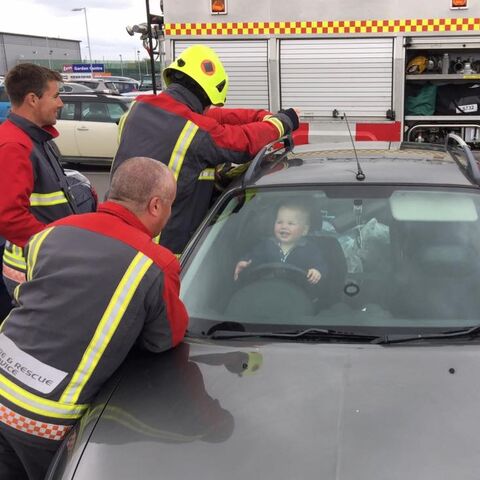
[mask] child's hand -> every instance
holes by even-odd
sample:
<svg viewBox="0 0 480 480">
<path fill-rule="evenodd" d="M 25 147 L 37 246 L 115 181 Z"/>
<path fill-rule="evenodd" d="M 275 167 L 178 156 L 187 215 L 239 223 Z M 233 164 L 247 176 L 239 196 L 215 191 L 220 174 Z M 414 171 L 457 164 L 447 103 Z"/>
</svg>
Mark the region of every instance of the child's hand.
<svg viewBox="0 0 480 480">
<path fill-rule="evenodd" d="M 307 271 L 307 279 L 309 283 L 313 284 L 317 284 L 321 278 L 321 273 L 316 269 L 312 268 Z"/>
<path fill-rule="evenodd" d="M 239 261 L 236 266 L 235 268 L 234 275 L 234 279 L 235 281 L 239 278 L 238 277 L 242 270 L 249 266 L 251 262 L 251 260 L 247 261 Z"/>
</svg>

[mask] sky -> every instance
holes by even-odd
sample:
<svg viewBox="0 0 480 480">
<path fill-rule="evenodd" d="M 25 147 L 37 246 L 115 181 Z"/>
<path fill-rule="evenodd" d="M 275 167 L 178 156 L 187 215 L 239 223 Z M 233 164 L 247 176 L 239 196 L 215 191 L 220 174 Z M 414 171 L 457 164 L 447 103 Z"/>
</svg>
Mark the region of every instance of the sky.
<svg viewBox="0 0 480 480">
<path fill-rule="evenodd" d="M 86 7 L 88 27 L 93 60 L 119 60 L 121 54 L 124 61 L 135 60 L 137 50 L 141 51 L 140 58 L 146 58 L 147 54 L 143 48 L 139 35 L 129 36 L 125 26 L 146 22 L 146 9 L 145 0 L 1 0 L 0 27 L 1 32 L 64 38 L 81 41 L 82 58 L 88 59 L 87 37 L 84 11 L 73 12 L 73 8 Z M 150 9 L 152 14 L 160 13 L 160 0 L 150 0 Z"/>
</svg>

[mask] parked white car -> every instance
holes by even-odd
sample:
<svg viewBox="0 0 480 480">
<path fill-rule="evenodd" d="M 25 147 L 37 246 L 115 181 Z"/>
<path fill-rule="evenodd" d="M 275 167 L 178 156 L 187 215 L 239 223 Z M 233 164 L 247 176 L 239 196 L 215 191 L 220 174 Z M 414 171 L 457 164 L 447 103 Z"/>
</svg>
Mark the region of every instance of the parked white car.
<svg viewBox="0 0 480 480">
<path fill-rule="evenodd" d="M 128 109 L 132 99 L 120 96 L 92 93 L 90 94 L 60 94 L 64 105 L 59 113 L 56 127 L 61 134 L 55 140 L 63 162 L 78 163 L 110 164 L 116 152 L 118 144 L 118 123 L 121 117 Z"/>
</svg>

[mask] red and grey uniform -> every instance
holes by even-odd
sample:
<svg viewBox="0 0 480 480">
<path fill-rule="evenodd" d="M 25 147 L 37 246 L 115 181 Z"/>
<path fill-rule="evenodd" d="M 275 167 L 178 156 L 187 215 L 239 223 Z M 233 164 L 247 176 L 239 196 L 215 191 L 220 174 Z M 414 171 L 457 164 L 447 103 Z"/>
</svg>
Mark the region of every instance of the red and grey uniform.
<svg viewBox="0 0 480 480">
<path fill-rule="evenodd" d="M 186 88 L 178 84 L 171 84 L 164 92 L 158 95 L 141 96 L 133 105 L 124 122 L 119 146 L 112 168 L 112 172 L 126 159 L 136 156 L 146 156 L 160 161 L 172 169 L 177 180 L 177 195 L 173 205 L 171 218 L 162 232 L 159 242 L 177 254 L 182 252 L 186 244 L 207 213 L 213 191 L 214 167 L 219 164 L 228 162 L 240 164 L 251 160 L 262 147 L 287 133 L 284 124 L 278 117 L 265 110 L 212 108 L 205 114 L 199 99 Z"/>
<path fill-rule="evenodd" d="M 36 445 L 56 445 L 85 412 L 93 396 L 120 365 L 135 342 L 151 352 L 164 351 L 180 343 L 185 334 L 188 318 L 186 310 L 179 297 L 179 263 L 172 253 L 152 241 L 151 235 L 135 215 L 116 203 L 106 202 L 100 206 L 97 213 L 71 216 L 54 223 L 33 237 L 26 248 L 27 262 L 27 281 L 15 291 L 19 307 L 13 310 L 2 325 L 0 336 L 0 432 L 7 438 L 21 439 Z"/>
<path fill-rule="evenodd" d="M 72 208 L 65 194 L 65 175 L 49 142 L 59 134 L 53 126 L 41 128 L 24 118 L 11 113 L 8 118 L 0 127 L 0 194 L 0 235 L 7 240 L 3 258 L 3 273 L 5 282 L 11 294 L 16 284 L 25 280 L 25 259 L 23 253 L 23 248 L 31 236 L 44 229 L 45 225 L 73 213 Z"/>
</svg>

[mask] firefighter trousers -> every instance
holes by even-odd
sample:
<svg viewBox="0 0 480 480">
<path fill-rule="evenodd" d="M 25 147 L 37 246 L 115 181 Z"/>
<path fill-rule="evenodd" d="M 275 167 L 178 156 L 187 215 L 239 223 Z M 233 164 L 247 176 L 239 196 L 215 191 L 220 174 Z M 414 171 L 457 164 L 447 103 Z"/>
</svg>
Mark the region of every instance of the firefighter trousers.
<svg viewBox="0 0 480 480">
<path fill-rule="evenodd" d="M 31 435 L 14 432 L 9 428 L 0 423 L 0 480 L 43 480 L 47 472 L 51 462 L 61 442 L 43 441 L 30 441 Z M 24 442 L 22 437 L 26 437 Z"/>
</svg>

